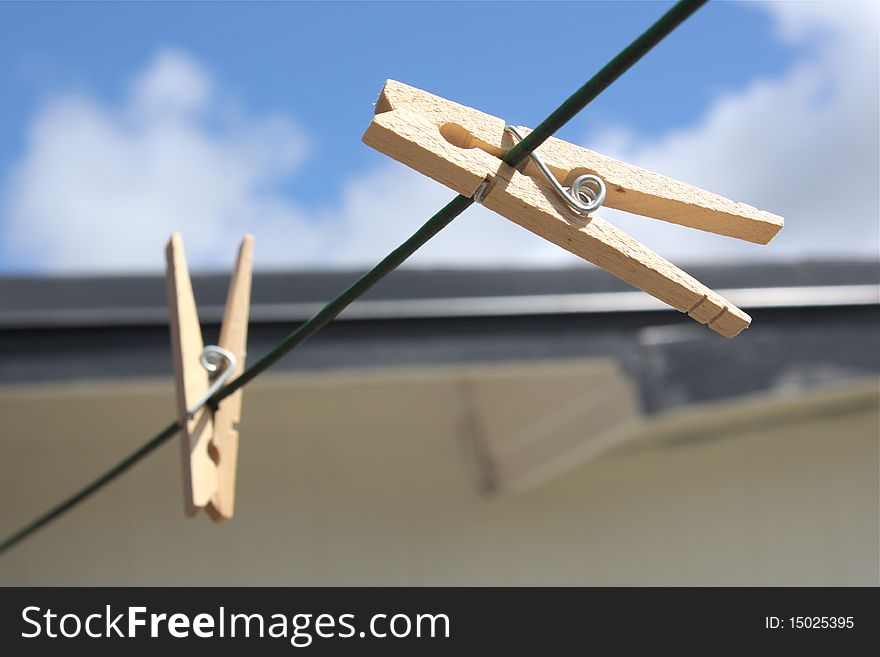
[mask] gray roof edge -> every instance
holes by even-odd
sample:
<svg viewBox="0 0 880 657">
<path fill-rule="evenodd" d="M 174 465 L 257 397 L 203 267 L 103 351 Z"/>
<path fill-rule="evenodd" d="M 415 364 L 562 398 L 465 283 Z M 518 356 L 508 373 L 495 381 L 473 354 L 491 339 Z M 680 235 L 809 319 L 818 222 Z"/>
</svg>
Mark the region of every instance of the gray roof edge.
<svg viewBox="0 0 880 657">
<path fill-rule="evenodd" d="M 420 317 L 465 317 L 583 313 L 603 313 L 668 310 L 665 306 L 594 266 L 559 269 L 519 269 L 445 270 L 401 269 L 393 272 L 343 313 L 342 318 L 359 320 Z M 101 277 L 0 277 L 0 329 L 77 326 L 150 325 L 167 322 L 167 304 L 163 275 Z M 872 261 L 817 261 L 684 267 L 690 274 L 742 307 L 804 307 L 816 305 L 865 305 L 879 302 L 880 263 Z M 309 272 L 256 272 L 252 296 L 252 319 L 256 322 L 294 321 L 306 318 L 358 278 L 361 271 L 313 271 Z M 193 284 L 203 321 L 218 322 L 226 296 L 228 274 L 193 275 Z"/>
<path fill-rule="evenodd" d="M 479 296 L 435 298 L 358 300 L 339 315 L 340 320 L 368 321 L 372 320 L 559 315 L 674 311 L 669 307 L 639 290 L 623 292 Z M 880 285 L 855 285 L 796 286 L 719 289 L 718 293 L 743 309 L 869 306 L 880 304 Z M 168 320 L 168 308 L 156 306 L 141 307 L 44 309 L 0 311 L 0 329 L 85 328 L 99 327 L 152 326 L 165 324 Z M 294 322 L 306 320 L 321 308 L 322 303 L 306 302 L 258 303 L 252 305 L 249 320 L 253 323 Z M 223 305 L 211 304 L 199 308 L 201 320 L 208 323 L 219 323 L 223 314 Z"/>
</svg>

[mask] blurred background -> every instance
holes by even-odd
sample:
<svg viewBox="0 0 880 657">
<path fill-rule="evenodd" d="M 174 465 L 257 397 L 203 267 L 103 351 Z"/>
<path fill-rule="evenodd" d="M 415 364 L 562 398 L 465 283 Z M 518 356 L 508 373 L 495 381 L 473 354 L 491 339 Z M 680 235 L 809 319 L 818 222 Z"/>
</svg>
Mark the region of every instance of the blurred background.
<svg viewBox="0 0 880 657">
<path fill-rule="evenodd" d="M 176 439 L 48 528 L 0 556 L 0 584 L 283 584 L 880 585 L 880 144 L 878 140 L 878 4 L 874 2 L 709 3 L 558 133 L 560 137 L 786 217 L 785 229 L 768 245 L 760 246 L 608 210 L 599 213 L 752 314 L 752 328 L 730 341 L 479 206 L 470 209 L 330 326 L 245 390 L 235 519 L 222 525 L 183 518 L 179 454 Z M 207 342 L 215 342 L 236 245 L 245 232 L 256 236 L 249 356 L 253 361 L 403 240 L 454 194 L 359 143 L 384 80 L 391 77 L 523 125 L 534 125 L 671 5 L 663 2 L 521 3 L 0 4 L 0 536 L 8 535 L 134 451 L 175 416 L 164 280 L 164 245 L 173 230 L 183 234 Z"/>
</svg>

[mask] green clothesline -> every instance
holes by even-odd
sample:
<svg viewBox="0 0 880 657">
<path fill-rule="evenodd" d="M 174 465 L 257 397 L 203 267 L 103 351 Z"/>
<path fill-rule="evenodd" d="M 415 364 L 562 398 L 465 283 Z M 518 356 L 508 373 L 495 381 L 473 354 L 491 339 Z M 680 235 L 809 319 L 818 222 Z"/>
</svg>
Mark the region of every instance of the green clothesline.
<svg viewBox="0 0 880 657">
<path fill-rule="evenodd" d="M 286 337 L 282 342 L 248 368 L 238 377 L 217 392 L 207 403 L 213 406 L 247 384 L 333 320 L 338 314 L 396 268 L 475 202 L 472 198 L 458 195 L 383 260 Z M 514 168 L 564 125 L 708 0 L 680 0 L 674 6 L 566 100 L 521 141 L 514 145 L 503 157 L 503 161 Z M 49 523 L 113 480 L 176 434 L 182 428 L 176 420 L 109 471 L 75 494 L 4 540 L 0 545 L 0 554 Z"/>
</svg>

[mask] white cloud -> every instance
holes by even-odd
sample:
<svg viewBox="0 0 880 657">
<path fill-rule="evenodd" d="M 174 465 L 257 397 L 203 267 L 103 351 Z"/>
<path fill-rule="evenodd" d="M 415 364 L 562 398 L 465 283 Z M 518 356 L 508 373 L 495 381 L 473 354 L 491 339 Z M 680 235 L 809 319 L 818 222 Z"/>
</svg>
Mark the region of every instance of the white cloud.
<svg viewBox="0 0 880 657">
<path fill-rule="evenodd" d="M 162 247 L 172 231 L 182 231 L 192 268 L 229 268 L 239 236 L 249 231 L 257 236 L 257 260 L 261 268 L 360 266 L 377 261 L 454 195 L 449 190 L 393 162 L 348 181 L 339 200 L 330 202 L 323 210 L 306 212 L 277 190 L 275 183 L 295 174 L 306 155 L 307 140 L 290 118 L 251 118 L 226 109 L 211 77 L 183 52 L 160 51 L 143 74 L 136 78 L 122 107 L 114 109 L 83 95 L 67 94 L 50 100 L 31 123 L 25 155 L 5 183 L 1 242 L 36 271 L 151 271 L 163 267 Z M 440 263 L 508 261 L 511 252 L 488 237 L 495 237 L 529 261 L 529 253 L 544 247 L 506 222 L 477 207 L 458 226 L 437 238 L 426 248 L 422 261 Z"/>
<path fill-rule="evenodd" d="M 392 163 L 381 169 L 353 180 L 345 187 L 342 205 L 322 225 L 342 227 L 347 239 L 327 248 L 327 263 L 338 266 L 375 263 L 410 235 L 425 221 L 455 196 L 449 189 L 401 165 Z M 412 262 L 424 266 L 496 266 L 521 267 L 564 261 L 583 262 L 480 206 L 474 205 L 430 241 L 412 258 Z"/>
<path fill-rule="evenodd" d="M 774 16 L 781 40 L 803 47 L 806 53 L 783 77 L 754 80 L 746 89 L 720 96 L 696 125 L 655 139 L 636 139 L 624 129 L 610 130 L 589 141 L 593 148 L 784 216 L 786 227 L 768 246 L 758 246 L 610 211 L 604 214 L 663 254 L 681 262 L 724 258 L 745 259 L 852 255 L 877 257 L 880 244 L 878 193 L 878 7 L 877 3 L 835 2 L 772 2 L 762 6 Z"/>
<path fill-rule="evenodd" d="M 378 260 L 453 196 L 450 191 L 394 162 L 349 179 L 338 198 L 329 198 L 322 209 L 306 211 L 276 185 L 294 175 L 307 156 L 307 139 L 289 117 L 252 117 L 228 110 L 214 80 L 183 52 L 161 51 L 134 82 L 122 107 L 112 108 L 83 95 L 67 94 L 48 101 L 31 123 L 25 154 L 4 185 L 0 242 L 39 271 L 115 271 L 156 270 L 162 266 L 162 246 L 172 230 L 182 231 L 194 266 L 228 269 L 237 241 L 245 231 L 257 235 L 257 263 L 265 268 L 366 266 Z M 799 45 L 806 54 L 783 76 L 761 79 L 715 100 L 697 125 L 652 139 L 638 139 L 624 126 L 595 135 L 587 142 L 594 148 L 786 216 L 786 227 L 770 245 L 763 247 L 606 210 L 600 213 L 679 264 L 712 258 L 751 258 L 832 254 L 876 254 L 878 242 L 877 8 L 853 3 L 772 3 L 762 6 L 774 16 L 780 39 Z M 421 265 L 520 265 L 575 263 L 579 260 L 477 206 L 440 233 L 412 261 Z"/>
<path fill-rule="evenodd" d="M 203 70 L 191 59 L 177 52 L 171 51 L 162 51 L 156 56 L 149 71 L 136 80 L 131 92 L 133 111 L 144 118 L 164 115 L 172 118 L 176 115 L 201 112 L 206 108 L 213 94 L 213 84 Z"/>
<path fill-rule="evenodd" d="M 244 120 L 221 116 L 213 109 L 216 99 L 211 80 L 197 64 L 181 53 L 162 52 L 133 84 L 124 108 L 112 110 L 85 96 L 68 94 L 49 101 L 30 126 L 27 151 L 5 186 L 3 240 L 8 248 L 40 270 L 142 270 L 162 267 L 162 246 L 173 229 L 184 233 L 192 262 L 210 266 L 231 260 L 239 234 L 262 225 L 273 226 L 302 220 L 295 207 L 276 195 L 264 191 L 267 183 L 293 173 L 306 154 L 306 140 L 294 124 L 282 117 Z M 293 252 L 309 248 L 309 235 L 287 236 L 286 241 Z M 222 124 L 222 130 L 212 131 L 206 126 L 212 118 Z M 282 230 L 272 237 L 284 239 Z"/>
</svg>

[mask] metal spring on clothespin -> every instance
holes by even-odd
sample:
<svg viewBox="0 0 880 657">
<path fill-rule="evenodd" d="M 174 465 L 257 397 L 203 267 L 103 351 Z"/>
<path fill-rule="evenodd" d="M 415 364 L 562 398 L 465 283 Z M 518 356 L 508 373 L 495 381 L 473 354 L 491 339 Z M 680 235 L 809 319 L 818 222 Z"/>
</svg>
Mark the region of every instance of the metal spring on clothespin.
<svg viewBox="0 0 880 657">
<path fill-rule="evenodd" d="M 214 345 L 207 345 L 200 356 L 200 363 L 212 377 L 212 382 L 204 396 L 186 413 L 191 419 L 208 401 L 217 391 L 221 389 L 235 371 L 237 360 L 234 354 L 224 348 Z"/>
<path fill-rule="evenodd" d="M 532 152 L 529 156 L 556 191 L 574 211 L 581 215 L 586 216 L 600 207 L 606 198 L 606 187 L 601 178 L 592 174 L 585 174 L 574 180 L 569 189 L 564 188 L 536 152 Z M 507 124 L 505 131 L 513 135 L 520 141 L 524 138 L 516 127 Z"/>
</svg>

